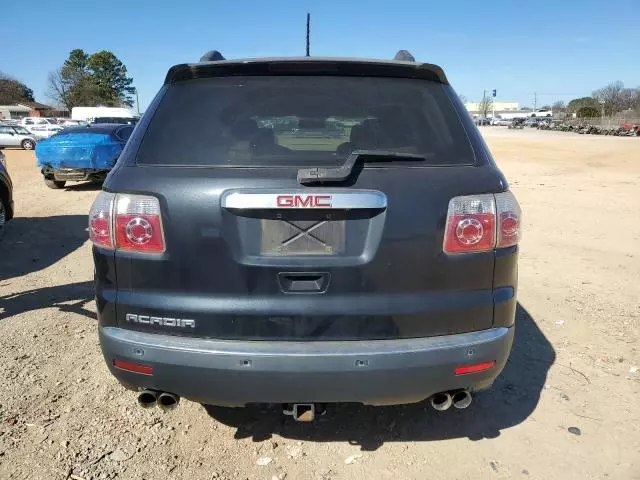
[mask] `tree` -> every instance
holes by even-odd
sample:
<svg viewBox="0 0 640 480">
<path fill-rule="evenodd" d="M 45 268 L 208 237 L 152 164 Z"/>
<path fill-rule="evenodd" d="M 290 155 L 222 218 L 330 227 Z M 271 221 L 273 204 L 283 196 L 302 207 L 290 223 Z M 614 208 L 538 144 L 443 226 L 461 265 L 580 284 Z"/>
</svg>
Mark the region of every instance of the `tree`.
<svg viewBox="0 0 640 480">
<path fill-rule="evenodd" d="M 466 96 L 464 95 L 459 95 L 459 98 L 462 103 L 462 104 L 466 104 L 467 102 L 468 101 Z"/>
<path fill-rule="evenodd" d="M 489 114 L 488 113 L 492 110 L 493 101 L 492 97 L 484 95 L 482 99 L 478 104 L 478 110 L 481 115 L 485 117 Z"/>
<path fill-rule="evenodd" d="M 567 106 L 567 111 L 571 113 L 577 112 L 579 110 L 583 107 L 590 107 L 599 108 L 598 102 L 595 98 L 591 97 L 583 97 L 574 99 L 569 102 Z"/>
<path fill-rule="evenodd" d="M 25 102 L 33 102 L 34 100 L 33 91 L 23 83 L 1 72 L 0 73 L 0 104 L 4 105 Z"/>
<path fill-rule="evenodd" d="M 109 106 L 133 105 L 132 96 L 136 89 L 131 86 L 133 80 L 127 75 L 127 70 L 123 63 L 110 51 L 100 51 L 90 56 L 81 49 L 75 49 L 70 52 L 69 57 L 64 63 L 61 68 L 49 74 L 48 83 L 48 96 L 58 103 L 65 105 L 69 110 L 75 106 L 96 106 L 100 105 Z"/>
<path fill-rule="evenodd" d="M 552 108 L 553 112 L 564 112 L 566 109 L 566 105 L 564 101 L 563 101 L 560 100 L 553 103 Z"/>
<path fill-rule="evenodd" d="M 597 99 L 602 104 L 604 104 L 604 111 L 606 115 L 612 115 L 624 109 L 624 84 L 620 81 L 615 81 L 604 87 L 593 92 L 593 97 Z"/>
<path fill-rule="evenodd" d="M 589 118 L 600 117 L 600 111 L 598 108 L 591 106 L 583 106 L 577 110 L 576 115 L 579 118 Z"/>
<path fill-rule="evenodd" d="M 129 107 L 133 105 L 133 96 L 135 89 L 132 85 L 133 81 L 131 77 L 127 77 L 127 70 L 123 63 L 111 52 L 107 51 L 101 51 L 94 54 L 89 57 L 88 64 L 94 84 L 98 90 L 98 94 L 106 106 L 118 106 L 123 104 Z"/>
</svg>

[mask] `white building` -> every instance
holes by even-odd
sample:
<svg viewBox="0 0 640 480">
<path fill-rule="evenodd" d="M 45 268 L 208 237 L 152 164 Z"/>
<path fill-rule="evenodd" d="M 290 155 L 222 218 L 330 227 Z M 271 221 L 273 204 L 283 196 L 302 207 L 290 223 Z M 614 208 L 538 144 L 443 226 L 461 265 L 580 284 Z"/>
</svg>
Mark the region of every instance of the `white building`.
<svg viewBox="0 0 640 480">
<path fill-rule="evenodd" d="M 501 112 L 515 112 L 519 110 L 520 106 L 518 102 L 496 102 L 494 103 L 496 113 Z M 480 103 L 468 102 L 464 104 L 466 108 L 471 114 L 476 114 L 480 113 Z"/>
</svg>

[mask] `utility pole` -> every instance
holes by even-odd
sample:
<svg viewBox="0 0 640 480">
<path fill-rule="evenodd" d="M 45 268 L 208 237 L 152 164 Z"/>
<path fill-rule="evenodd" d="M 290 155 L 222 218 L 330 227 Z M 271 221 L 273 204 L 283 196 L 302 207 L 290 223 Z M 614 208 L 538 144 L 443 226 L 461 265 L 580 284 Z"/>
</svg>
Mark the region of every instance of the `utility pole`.
<svg viewBox="0 0 640 480">
<path fill-rule="evenodd" d="M 310 55 L 310 15 L 311 14 L 307 13 L 306 26 L 306 56 L 309 57 Z"/>
<path fill-rule="evenodd" d="M 135 92 L 136 96 L 136 100 L 137 112 L 139 116 L 140 114 L 140 109 L 139 102 L 138 91 L 136 87 Z"/>
<path fill-rule="evenodd" d="M 537 109 L 537 92 L 533 92 L 534 101 L 533 102 L 533 111 L 535 112 Z"/>
<path fill-rule="evenodd" d="M 497 90 L 495 89 L 493 89 L 492 94 L 493 101 L 492 102 L 492 119 L 495 119 L 495 99 L 497 95 Z"/>
<path fill-rule="evenodd" d="M 481 112 L 484 118 L 485 116 L 485 119 L 487 114 L 486 95 L 486 90 L 483 90 L 483 94 L 482 107 L 482 112 Z"/>
</svg>

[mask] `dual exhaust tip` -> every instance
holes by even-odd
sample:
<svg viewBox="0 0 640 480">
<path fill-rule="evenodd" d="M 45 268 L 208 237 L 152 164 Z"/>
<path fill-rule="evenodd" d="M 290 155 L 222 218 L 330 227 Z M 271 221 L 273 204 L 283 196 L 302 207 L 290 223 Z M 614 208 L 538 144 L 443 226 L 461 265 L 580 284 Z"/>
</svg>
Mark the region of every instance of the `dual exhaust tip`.
<svg viewBox="0 0 640 480">
<path fill-rule="evenodd" d="M 137 399 L 139 406 L 146 409 L 157 407 L 164 411 L 170 411 L 174 409 L 179 405 L 180 397 L 171 393 L 146 389 L 139 392 Z"/>
<path fill-rule="evenodd" d="M 180 397 L 171 393 L 146 389 L 139 392 L 137 399 L 139 406 L 146 409 L 157 407 L 164 411 L 170 411 L 176 408 L 180 402 Z M 472 401 L 471 393 L 467 390 L 461 390 L 453 392 L 441 392 L 429 397 L 430 404 L 435 410 L 440 411 L 448 410 L 452 406 L 457 409 L 465 409 L 471 405 Z M 301 422 L 310 422 L 314 420 L 316 415 L 316 409 L 314 404 L 294 404 L 290 410 L 285 409 L 283 413 L 293 416 L 294 420 Z"/>
<path fill-rule="evenodd" d="M 444 411 L 448 409 L 452 406 L 458 409 L 464 409 L 470 406 L 472 402 L 472 398 L 471 394 L 467 389 L 454 392 L 441 392 L 430 397 L 430 403 L 433 408 L 438 411 Z"/>
</svg>

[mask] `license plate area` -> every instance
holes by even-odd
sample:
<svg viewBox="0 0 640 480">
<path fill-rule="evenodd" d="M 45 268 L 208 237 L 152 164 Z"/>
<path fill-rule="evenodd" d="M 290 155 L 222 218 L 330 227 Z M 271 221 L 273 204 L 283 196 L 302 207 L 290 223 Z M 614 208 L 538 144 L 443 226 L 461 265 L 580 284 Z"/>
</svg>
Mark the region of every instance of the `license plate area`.
<svg viewBox="0 0 640 480">
<path fill-rule="evenodd" d="M 293 211 L 273 212 L 271 218 L 264 218 L 260 220 L 260 255 L 264 256 L 335 255 L 340 255 L 345 252 L 346 240 L 346 219 L 344 213 L 334 211 L 321 213 L 317 211 L 313 212 Z"/>
<path fill-rule="evenodd" d="M 376 253 L 384 228 L 385 214 L 384 210 L 246 210 L 239 211 L 223 210 L 223 233 L 227 247 L 239 263 L 247 265 L 280 266 L 298 267 L 313 258 L 313 265 L 327 267 L 365 264 Z"/>
</svg>

